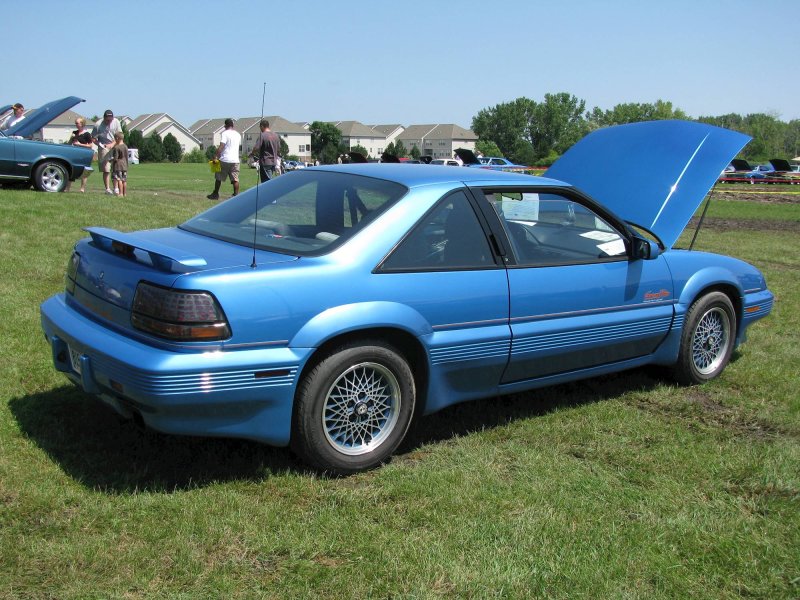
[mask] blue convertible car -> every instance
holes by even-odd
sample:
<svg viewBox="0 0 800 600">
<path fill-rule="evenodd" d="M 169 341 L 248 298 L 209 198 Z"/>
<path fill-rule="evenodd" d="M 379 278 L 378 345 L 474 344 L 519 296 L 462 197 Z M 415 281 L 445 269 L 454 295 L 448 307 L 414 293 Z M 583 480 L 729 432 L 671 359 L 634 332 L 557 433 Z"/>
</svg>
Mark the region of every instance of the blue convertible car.
<svg viewBox="0 0 800 600">
<path fill-rule="evenodd" d="M 406 434 L 414 414 L 427 414 L 458 402 L 542 386 L 650 364 L 670 365 L 680 383 L 697 384 L 720 375 L 750 324 L 770 313 L 773 298 L 759 270 L 731 257 L 672 248 L 683 229 L 721 171 L 748 140 L 745 135 L 697 123 L 662 121 L 597 130 L 573 147 L 542 178 L 487 170 L 392 164 L 363 164 L 316 167 L 286 174 L 228 200 L 174 228 L 125 233 L 91 226 L 68 262 L 65 290 L 41 304 L 42 324 L 56 368 L 88 393 L 97 396 L 124 415 L 165 433 L 248 438 L 276 445 L 290 445 L 311 465 L 330 472 L 348 473 L 370 468 L 388 459 Z M 650 167 L 616 180 L 608 175 L 631 156 Z"/>
</svg>

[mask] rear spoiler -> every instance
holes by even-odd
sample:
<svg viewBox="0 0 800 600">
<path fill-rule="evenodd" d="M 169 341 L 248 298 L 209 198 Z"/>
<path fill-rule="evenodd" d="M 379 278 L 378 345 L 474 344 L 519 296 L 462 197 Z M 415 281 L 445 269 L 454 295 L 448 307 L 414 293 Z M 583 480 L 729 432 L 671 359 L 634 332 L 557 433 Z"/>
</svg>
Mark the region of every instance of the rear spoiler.
<svg viewBox="0 0 800 600">
<path fill-rule="evenodd" d="M 155 268 L 167 272 L 180 272 L 187 269 L 204 267 L 208 264 L 203 257 L 186 253 L 180 250 L 155 242 L 144 240 L 137 235 L 120 232 L 109 228 L 93 227 L 82 228 L 89 233 L 93 242 L 97 247 L 106 251 L 121 254 L 136 259 L 135 251 L 139 250 L 146 253 Z"/>
</svg>

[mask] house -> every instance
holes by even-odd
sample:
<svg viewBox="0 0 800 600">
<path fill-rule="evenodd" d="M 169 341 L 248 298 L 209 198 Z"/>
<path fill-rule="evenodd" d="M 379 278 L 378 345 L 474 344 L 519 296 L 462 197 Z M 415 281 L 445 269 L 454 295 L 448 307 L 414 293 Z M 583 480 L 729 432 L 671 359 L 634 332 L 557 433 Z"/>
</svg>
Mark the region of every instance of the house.
<svg viewBox="0 0 800 600">
<path fill-rule="evenodd" d="M 406 128 L 399 124 L 386 124 L 384 125 L 375 125 L 369 126 L 372 130 L 384 136 L 385 140 L 384 148 L 396 141 L 396 139 Z"/>
<path fill-rule="evenodd" d="M 39 131 L 37 135 L 33 136 L 36 139 L 40 139 L 47 142 L 58 143 L 67 143 L 76 127 L 75 120 L 83 116 L 71 110 L 68 110 L 54 119 Z M 86 120 L 86 126 L 91 129 L 93 125 L 92 121 Z"/>
<path fill-rule="evenodd" d="M 368 158 L 376 159 L 380 157 L 388 143 L 387 143 L 385 134 L 361 123 L 357 121 L 339 121 L 337 122 L 330 122 L 334 125 L 341 131 L 342 137 L 342 142 L 346 144 L 349 149 L 360 146 L 366 149 L 368 154 Z"/>
<path fill-rule="evenodd" d="M 397 141 L 402 141 L 407 151 L 411 151 L 414 146 L 418 148 L 421 155 L 436 158 L 452 158 L 457 147 L 475 151 L 475 143 L 479 138 L 474 132 L 454 124 L 430 124 L 428 125 L 411 125 L 396 137 Z"/>
<path fill-rule="evenodd" d="M 144 114 L 129 120 L 126 117 L 126 128 L 130 131 L 139 130 L 146 139 L 154 133 L 158 134 L 162 140 L 170 133 L 176 138 L 182 149 L 185 153 L 201 147 L 200 141 L 194 136 L 192 132 L 166 113 L 153 113 L 149 114 Z"/>
</svg>

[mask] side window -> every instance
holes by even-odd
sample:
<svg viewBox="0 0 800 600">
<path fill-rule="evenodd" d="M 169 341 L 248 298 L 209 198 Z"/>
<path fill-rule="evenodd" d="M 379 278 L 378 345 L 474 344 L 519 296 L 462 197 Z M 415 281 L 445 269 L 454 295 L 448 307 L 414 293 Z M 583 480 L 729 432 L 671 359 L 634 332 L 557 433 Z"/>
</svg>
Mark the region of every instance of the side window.
<svg viewBox="0 0 800 600">
<path fill-rule="evenodd" d="M 458 192 L 445 198 L 414 227 L 383 263 L 382 270 L 438 270 L 454 268 L 482 268 L 495 265 L 492 253 L 484 232 L 464 192 Z"/>
<path fill-rule="evenodd" d="M 602 218 L 585 206 L 560 194 L 549 193 L 493 191 L 484 193 L 495 209 L 511 241 L 518 263 L 525 266 L 544 266 L 620 260 L 627 257 L 627 250 L 622 236 Z"/>
</svg>

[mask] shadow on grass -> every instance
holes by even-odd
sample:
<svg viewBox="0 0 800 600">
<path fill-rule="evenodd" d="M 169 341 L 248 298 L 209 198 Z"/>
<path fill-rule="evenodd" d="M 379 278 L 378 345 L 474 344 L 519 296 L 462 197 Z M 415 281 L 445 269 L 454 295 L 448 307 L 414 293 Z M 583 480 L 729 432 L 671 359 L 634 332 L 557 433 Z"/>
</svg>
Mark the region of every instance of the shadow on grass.
<svg viewBox="0 0 800 600">
<path fill-rule="evenodd" d="M 72 478 L 86 487 L 108 493 L 169 492 L 205 486 L 215 482 L 243 480 L 260 481 L 281 473 L 309 473 L 308 469 L 285 448 L 275 448 L 244 440 L 175 436 L 140 430 L 100 402 L 71 386 L 64 386 L 47 392 L 13 399 L 9 403 L 10 409 L 24 434 L 41 448 Z M 409 453 L 422 446 L 562 409 L 604 400 L 631 390 L 653 388 L 661 381 L 656 371 L 641 369 L 523 393 L 480 400 L 457 405 L 417 420 L 400 449 L 399 454 Z"/>
</svg>

